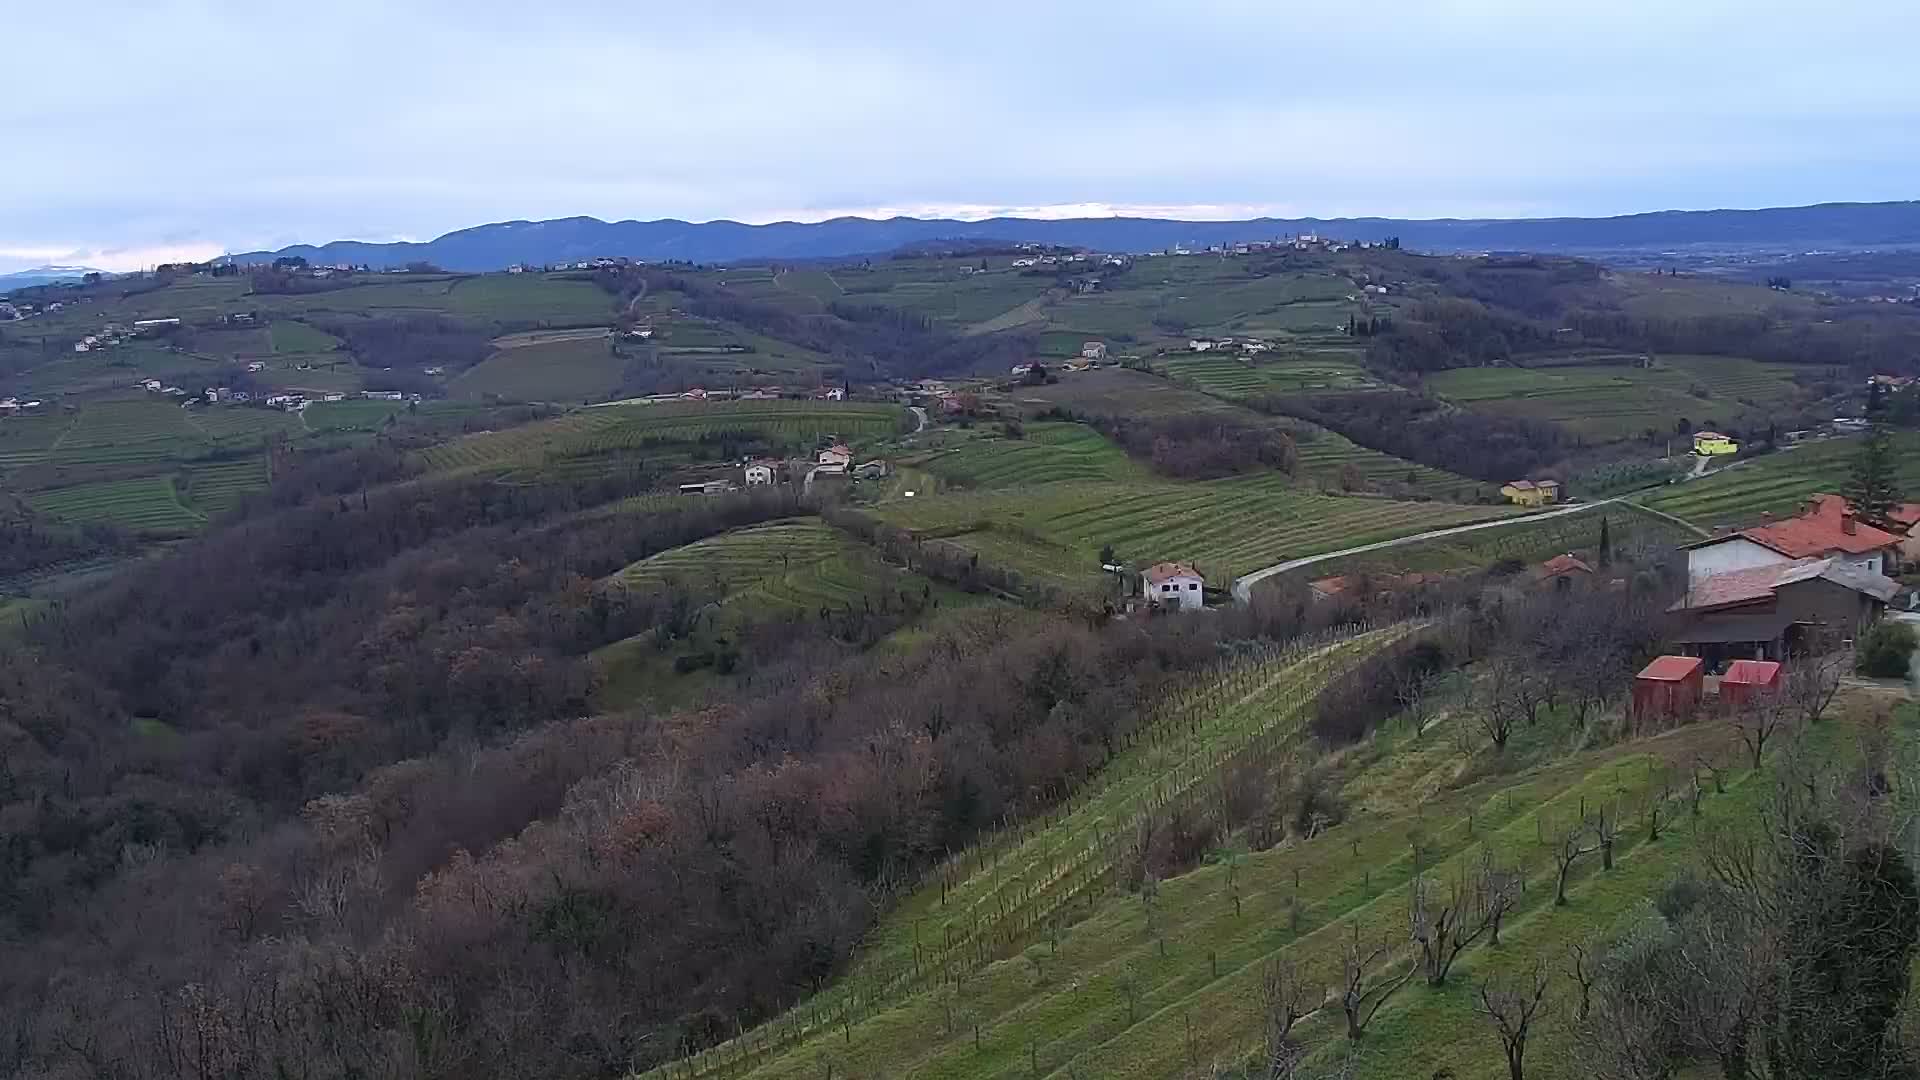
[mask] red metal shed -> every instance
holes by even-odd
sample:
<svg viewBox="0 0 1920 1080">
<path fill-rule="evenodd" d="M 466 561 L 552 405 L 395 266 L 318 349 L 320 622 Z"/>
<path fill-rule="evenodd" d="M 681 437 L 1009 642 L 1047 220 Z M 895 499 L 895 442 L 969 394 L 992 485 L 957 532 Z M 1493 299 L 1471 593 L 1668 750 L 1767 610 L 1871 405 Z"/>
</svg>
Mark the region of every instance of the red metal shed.
<svg viewBox="0 0 1920 1080">
<path fill-rule="evenodd" d="M 1719 682 L 1719 697 L 1725 705 L 1738 706 L 1757 695 L 1777 693 L 1780 688 L 1781 664 L 1777 662 L 1744 659 L 1731 662 Z"/>
<path fill-rule="evenodd" d="M 1637 674 L 1633 688 L 1633 712 L 1636 717 L 1664 717 L 1679 718 L 1691 715 L 1700 702 L 1704 684 L 1704 667 L 1701 658 L 1669 655 L 1656 658 Z"/>
</svg>

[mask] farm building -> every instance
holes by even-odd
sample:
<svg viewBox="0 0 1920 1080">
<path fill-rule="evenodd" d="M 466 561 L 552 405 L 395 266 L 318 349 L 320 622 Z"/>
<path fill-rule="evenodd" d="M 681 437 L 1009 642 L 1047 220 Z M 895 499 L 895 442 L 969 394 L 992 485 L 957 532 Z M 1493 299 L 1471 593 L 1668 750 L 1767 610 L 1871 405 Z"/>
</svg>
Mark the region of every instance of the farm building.
<svg viewBox="0 0 1920 1080">
<path fill-rule="evenodd" d="M 1779 693 L 1781 680 L 1781 663 L 1774 661 L 1750 660 L 1735 660 L 1720 677 L 1718 693 L 1722 704 L 1737 707 L 1759 696 Z"/>
<path fill-rule="evenodd" d="M 775 476 L 775 470 L 772 463 L 761 461 L 755 461 L 746 465 L 743 471 L 743 476 L 746 486 L 763 486 L 773 484 Z"/>
<path fill-rule="evenodd" d="M 1698 657 L 1668 655 L 1656 658 L 1637 674 L 1632 691 L 1632 713 L 1637 718 L 1685 718 L 1696 710 L 1701 699 L 1704 682 L 1704 664 Z"/>
<path fill-rule="evenodd" d="M 1522 479 L 1514 481 L 1502 486 L 1500 493 L 1514 504 L 1525 506 L 1538 506 L 1557 502 L 1559 497 L 1559 483 L 1551 480 L 1531 481 Z"/>
<path fill-rule="evenodd" d="M 707 496 L 725 494 L 736 489 L 735 485 L 726 480 L 713 480 L 709 481 L 685 483 L 679 485 L 679 492 L 683 494 Z"/>
<path fill-rule="evenodd" d="M 1534 568 L 1532 576 L 1539 587 L 1566 590 L 1592 580 L 1593 569 L 1573 554 L 1569 553 L 1556 556 Z"/>
<path fill-rule="evenodd" d="M 1107 354 L 1107 348 L 1103 341 L 1088 341 L 1083 344 L 1079 355 L 1084 359 L 1094 361 L 1101 361 L 1105 359 Z"/>
<path fill-rule="evenodd" d="M 1859 521 L 1844 497 L 1819 493 L 1812 496 L 1802 514 L 1775 522 L 1768 518 L 1759 526 L 1687 545 L 1690 584 L 1726 572 L 1786 563 L 1803 558 L 1833 559 L 1872 573 L 1885 574 L 1897 568 L 1904 539 L 1899 535 Z"/>
<path fill-rule="evenodd" d="M 1716 664 L 1735 659 L 1778 660 L 1812 642 L 1827 642 L 1854 637 L 1882 615 L 1898 584 L 1880 574 L 1832 559 L 1803 559 L 1787 563 L 1751 568 L 1715 575 L 1690 584 L 1687 594 L 1668 609 L 1685 617 L 1685 627 L 1671 639 L 1687 653 Z"/>
<path fill-rule="evenodd" d="M 1721 433 L 1709 431 L 1700 431 L 1693 434 L 1693 453 L 1702 456 L 1724 455 L 1738 453 L 1738 443 L 1729 436 Z"/>
<path fill-rule="evenodd" d="M 1195 568 L 1186 564 L 1174 562 L 1163 562 L 1148 568 L 1143 575 L 1143 596 L 1152 603 L 1177 604 L 1182 610 L 1195 610 L 1204 607 L 1204 579 Z"/>
<path fill-rule="evenodd" d="M 819 451 L 816 461 L 820 465 L 834 465 L 845 466 L 850 464 L 853 456 L 850 448 L 839 442 Z"/>
</svg>

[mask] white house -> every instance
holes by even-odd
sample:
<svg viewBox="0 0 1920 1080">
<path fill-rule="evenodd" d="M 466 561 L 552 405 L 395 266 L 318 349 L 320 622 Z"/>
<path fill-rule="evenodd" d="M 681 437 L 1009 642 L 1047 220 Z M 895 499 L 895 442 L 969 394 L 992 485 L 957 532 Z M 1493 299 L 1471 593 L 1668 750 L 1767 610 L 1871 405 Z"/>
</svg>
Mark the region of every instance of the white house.
<svg viewBox="0 0 1920 1080">
<path fill-rule="evenodd" d="M 853 456 L 850 448 L 843 444 L 837 443 L 818 452 L 817 464 L 822 466 L 833 465 L 846 466 L 850 464 Z"/>
<path fill-rule="evenodd" d="M 1777 521 L 1769 519 L 1760 526 L 1687 545 L 1690 586 L 1717 574 L 1809 558 L 1834 559 L 1841 565 L 1872 573 L 1888 574 L 1897 570 L 1901 537 L 1858 520 L 1845 499 L 1837 495 L 1819 494 L 1812 496 L 1806 509 L 1797 516 Z"/>
<path fill-rule="evenodd" d="M 1163 562 L 1148 568 L 1142 575 L 1144 598 L 1151 602 L 1161 604 L 1176 604 L 1183 610 L 1197 610 L 1204 606 L 1204 579 L 1191 565 L 1173 562 Z"/>
<path fill-rule="evenodd" d="M 747 487 L 770 485 L 774 482 L 774 470 L 771 464 L 764 462 L 751 462 L 744 468 L 744 480 Z"/>
<path fill-rule="evenodd" d="M 1105 343 L 1100 341 L 1088 341 L 1083 344 L 1080 354 L 1083 359 L 1099 361 L 1106 359 L 1107 349 Z"/>
</svg>

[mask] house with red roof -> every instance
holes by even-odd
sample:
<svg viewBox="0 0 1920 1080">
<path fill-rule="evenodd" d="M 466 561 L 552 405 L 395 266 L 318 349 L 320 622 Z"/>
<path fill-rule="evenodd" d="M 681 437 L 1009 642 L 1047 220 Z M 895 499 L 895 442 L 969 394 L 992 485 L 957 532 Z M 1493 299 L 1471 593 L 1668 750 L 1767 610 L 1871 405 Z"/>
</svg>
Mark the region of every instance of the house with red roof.
<svg viewBox="0 0 1920 1080">
<path fill-rule="evenodd" d="M 1683 619 L 1682 628 L 1670 639 L 1687 654 L 1703 657 L 1715 666 L 1734 659 L 1780 660 L 1801 649 L 1828 647 L 1857 636 L 1883 614 L 1899 585 L 1879 572 L 1836 558 L 1802 559 L 1726 572 L 1691 582 L 1685 595 L 1668 609 Z"/>
<path fill-rule="evenodd" d="M 1151 603 L 1166 605 L 1176 605 L 1183 610 L 1197 610 L 1204 607 L 1204 579 L 1197 570 L 1189 564 L 1174 562 L 1162 562 L 1148 568 L 1142 575 L 1142 596 Z"/>
<path fill-rule="evenodd" d="M 1532 575 L 1537 585 L 1544 588 L 1567 590 L 1592 579 L 1593 573 L 1592 567 L 1570 553 L 1552 557 L 1533 569 Z"/>
<path fill-rule="evenodd" d="M 1686 545 L 1690 583 L 1728 572 L 1784 563 L 1799 559 L 1834 559 L 1876 574 L 1885 574 L 1897 569 L 1904 537 L 1859 520 L 1843 497 L 1817 493 L 1800 515 L 1778 521 L 1766 520 L 1762 525 Z"/>
</svg>

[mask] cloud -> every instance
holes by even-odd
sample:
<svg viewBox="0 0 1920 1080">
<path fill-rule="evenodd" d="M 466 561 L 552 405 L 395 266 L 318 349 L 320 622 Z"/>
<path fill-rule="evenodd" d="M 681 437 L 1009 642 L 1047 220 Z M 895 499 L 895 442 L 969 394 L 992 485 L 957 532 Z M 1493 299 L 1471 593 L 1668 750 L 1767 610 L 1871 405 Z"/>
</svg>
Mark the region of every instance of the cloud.
<svg viewBox="0 0 1920 1080">
<path fill-rule="evenodd" d="M 980 0 L 961 9 L 854 0 L 799 7 L 769 0 L 671 7 L 581 0 L 233 5 L 200 0 L 106 0 L 101 11 L 42 5 L 10 13 L 8 63 L 0 69 L 10 159 L 33 164 L 0 172 L 0 243 L 18 250 L 245 250 L 341 238 L 428 237 L 481 222 L 539 217 L 817 219 L 850 212 L 965 216 L 1136 213 L 1158 216 L 1510 216 L 1907 197 L 1920 156 L 1920 112 L 1905 51 L 1920 29 L 1920 6 L 1829 0 L 1817 20 L 1776 0 L 1621 0 L 1605 5 L 1543 5 L 1534 0 L 1375 0 L 1359 20 L 1346 8 L 1213 0 L 1177 4 Z"/>
</svg>

